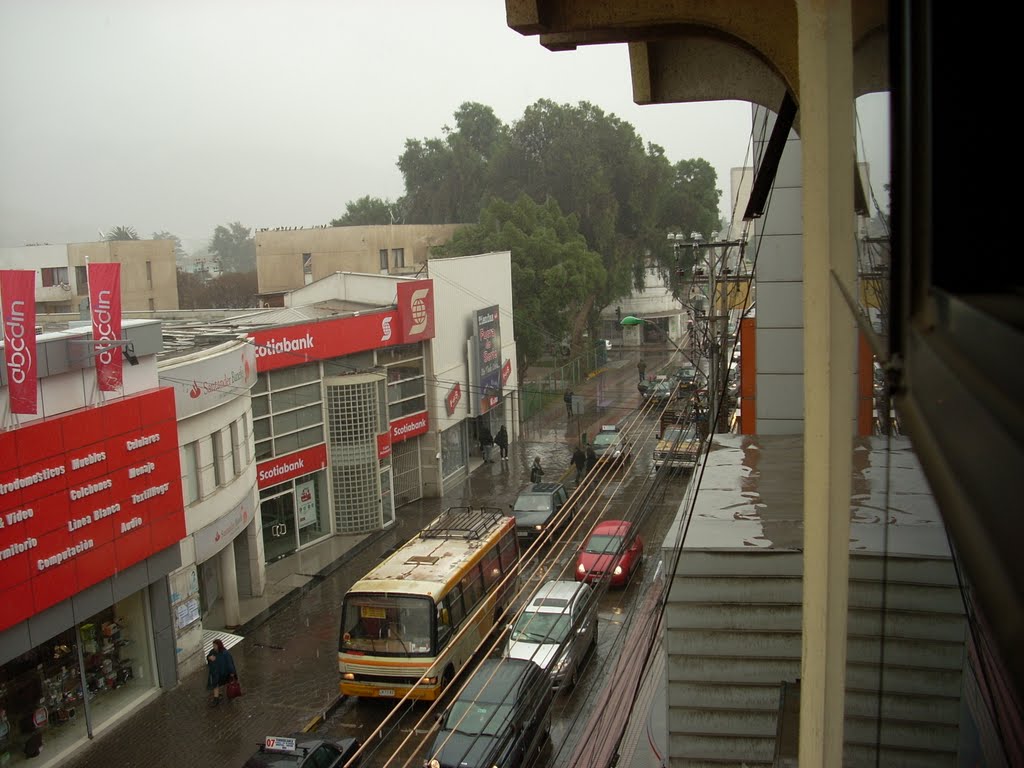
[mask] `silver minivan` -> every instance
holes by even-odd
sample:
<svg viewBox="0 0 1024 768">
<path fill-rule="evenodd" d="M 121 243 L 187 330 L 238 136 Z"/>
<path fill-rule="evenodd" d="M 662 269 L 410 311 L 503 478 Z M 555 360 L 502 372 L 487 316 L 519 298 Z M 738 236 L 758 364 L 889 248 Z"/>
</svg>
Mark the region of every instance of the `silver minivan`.
<svg viewBox="0 0 1024 768">
<path fill-rule="evenodd" d="M 511 629 L 504 657 L 531 660 L 547 672 L 554 688 L 572 688 L 576 683 L 586 655 L 596 645 L 598 624 L 596 595 L 589 585 L 573 581 L 554 580 L 544 583 L 519 614 Z"/>
</svg>

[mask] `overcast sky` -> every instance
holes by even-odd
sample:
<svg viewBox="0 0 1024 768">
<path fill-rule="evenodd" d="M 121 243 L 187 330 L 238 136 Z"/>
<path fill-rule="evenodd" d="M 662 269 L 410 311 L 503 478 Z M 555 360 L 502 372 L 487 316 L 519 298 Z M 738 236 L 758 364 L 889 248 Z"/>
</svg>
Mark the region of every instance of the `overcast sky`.
<svg viewBox="0 0 1024 768">
<path fill-rule="evenodd" d="M 750 131 L 750 105 L 741 102 L 640 106 L 633 104 L 626 45 L 593 46 L 555 54 L 507 28 L 503 0 L 391 0 L 382 3 L 341 0 L 139 2 L 135 0 L 2 0 L 0 14 L 0 246 L 93 240 L 114 225 L 134 226 L 143 238 L 163 229 L 180 236 L 189 250 L 207 241 L 216 225 L 237 220 L 250 227 L 323 225 L 344 212 L 346 202 L 365 195 L 396 199 L 405 190 L 396 163 L 406 139 L 438 137 L 461 102 L 474 101 L 491 106 L 502 121 L 512 123 L 540 97 L 566 104 L 586 100 L 632 124 L 643 139 L 663 146 L 671 162 L 701 156 L 717 169 L 725 216 L 730 168 L 745 164 Z M 870 152 L 884 141 L 884 124 L 861 117 Z"/>
</svg>

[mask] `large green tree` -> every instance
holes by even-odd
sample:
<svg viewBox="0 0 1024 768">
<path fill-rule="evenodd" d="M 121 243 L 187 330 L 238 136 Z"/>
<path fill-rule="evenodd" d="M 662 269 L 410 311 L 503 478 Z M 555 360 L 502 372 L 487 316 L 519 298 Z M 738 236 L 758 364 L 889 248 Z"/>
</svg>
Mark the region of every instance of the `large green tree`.
<svg viewBox="0 0 1024 768">
<path fill-rule="evenodd" d="M 569 336 L 579 348 L 583 330 L 593 310 L 596 298 L 605 285 L 606 275 L 600 256 L 589 248 L 579 229 L 576 215 L 565 215 L 552 197 L 541 205 L 523 194 L 513 203 L 494 198 L 482 212 L 477 224 L 458 230 L 447 245 L 435 251 L 437 255 L 465 255 L 509 249 L 512 255 L 511 273 L 519 374 L 523 380 L 531 363 L 543 355 L 546 348 Z"/>
<path fill-rule="evenodd" d="M 401 202 L 373 197 L 368 195 L 347 203 L 345 212 L 341 217 L 334 219 L 330 222 L 331 227 L 350 226 L 384 225 L 389 224 L 404 223 L 404 215 Z"/>
<path fill-rule="evenodd" d="M 243 272 L 256 271 L 256 251 L 254 239 L 249 228 L 236 221 L 226 225 L 220 225 L 215 230 L 209 246 L 209 251 L 219 261 L 221 272 Z"/>
</svg>

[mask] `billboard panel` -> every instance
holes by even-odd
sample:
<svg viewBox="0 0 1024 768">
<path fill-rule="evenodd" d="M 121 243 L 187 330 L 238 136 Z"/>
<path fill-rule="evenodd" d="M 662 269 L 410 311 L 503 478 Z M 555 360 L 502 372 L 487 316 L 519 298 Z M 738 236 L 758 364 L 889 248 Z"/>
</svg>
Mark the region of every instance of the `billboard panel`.
<svg viewBox="0 0 1024 768">
<path fill-rule="evenodd" d="M 478 384 L 477 395 L 478 413 L 482 415 L 500 402 L 502 390 L 502 365 L 499 305 L 495 305 L 478 311 L 475 315 L 475 338 Z"/>
</svg>

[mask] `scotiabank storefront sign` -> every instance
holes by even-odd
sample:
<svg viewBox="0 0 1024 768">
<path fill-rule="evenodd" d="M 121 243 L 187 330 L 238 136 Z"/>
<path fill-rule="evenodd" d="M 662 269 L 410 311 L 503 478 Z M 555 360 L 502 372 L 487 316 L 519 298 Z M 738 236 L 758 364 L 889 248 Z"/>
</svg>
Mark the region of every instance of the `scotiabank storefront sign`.
<svg viewBox="0 0 1024 768">
<path fill-rule="evenodd" d="M 425 433 L 429 430 L 428 414 L 425 412 L 401 418 L 390 422 L 391 443 L 397 443 Z"/>
<path fill-rule="evenodd" d="M 261 372 L 298 365 L 310 361 L 327 359 L 370 350 L 409 343 L 434 337 L 434 314 L 431 280 L 402 282 L 398 283 L 399 309 L 256 331 L 248 334 L 256 350 L 257 370 Z"/>
<path fill-rule="evenodd" d="M 185 534 L 185 525 L 173 390 L 161 388 L 96 407 L 70 412 L 0 434 L 0 606 L 0 632 L 178 542 Z"/>
<path fill-rule="evenodd" d="M 269 487 L 322 469 L 326 466 L 327 460 L 326 445 L 321 444 L 260 463 L 257 467 L 257 483 L 259 488 Z"/>
</svg>

